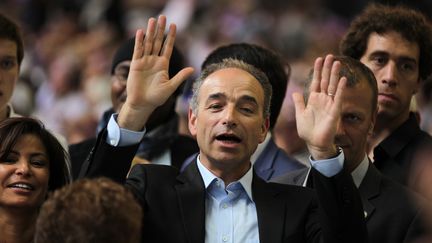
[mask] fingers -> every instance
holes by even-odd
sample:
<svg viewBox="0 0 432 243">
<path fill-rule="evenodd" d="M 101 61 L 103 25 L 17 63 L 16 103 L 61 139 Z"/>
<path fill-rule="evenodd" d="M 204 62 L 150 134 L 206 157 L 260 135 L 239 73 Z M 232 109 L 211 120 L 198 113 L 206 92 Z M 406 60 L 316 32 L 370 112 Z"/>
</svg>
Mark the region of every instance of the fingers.
<svg viewBox="0 0 432 243">
<path fill-rule="evenodd" d="M 134 51 L 133 53 L 132 60 L 135 60 L 141 58 L 143 54 L 144 50 L 144 48 L 142 44 L 143 42 L 144 36 L 144 32 L 142 29 L 138 29 L 140 30 L 137 30 L 135 37 Z"/>
<path fill-rule="evenodd" d="M 338 80 L 337 86 L 334 96 L 335 94 L 334 99 L 337 106 L 341 105 L 342 101 L 342 98 L 343 92 L 345 89 L 347 81 L 347 78 L 345 77 L 343 77 Z"/>
<path fill-rule="evenodd" d="M 160 15 L 156 23 L 156 18 L 151 18 L 149 19 L 145 36 L 143 37 L 143 30 L 138 30 L 136 35 L 135 44 L 135 50 L 133 58 L 136 59 L 141 57 L 145 55 L 160 55 L 165 57 L 170 58 L 174 44 L 175 40 L 176 32 L 176 27 L 173 23 L 169 27 L 169 31 L 166 39 L 164 42 L 164 34 L 166 26 L 166 16 Z"/>
<path fill-rule="evenodd" d="M 325 92 L 330 96 L 335 96 L 336 91 L 339 81 L 339 75 L 341 64 L 339 61 L 334 61 L 332 65 L 331 71 L 329 84 L 327 89 L 323 90 Z"/>
<path fill-rule="evenodd" d="M 334 59 L 333 55 L 330 54 L 326 56 L 323 66 L 321 76 L 320 91 L 326 93 L 327 93 L 327 91 L 331 74 L 332 74 L 332 70 Z"/>
<path fill-rule="evenodd" d="M 154 44 L 153 45 L 152 52 L 150 52 L 154 55 L 159 55 L 161 48 L 163 42 L 165 29 L 166 25 L 166 17 L 162 15 L 158 18 L 158 20 L 157 27 Z"/>
<path fill-rule="evenodd" d="M 169 29 L 169 31 L 167 35 L 161 55 L 169 59 L 171 56 L 175 40 L 176 34 L 176 25 L 172 24 L 170 24 Z"/>
<path fill-rule="evenodd" d="M 319 92 L 321 77 L 322 68 L 323 64 L 323 58 L 319 57 L 315 60 L 313 72 L 313 76 L 311 84 L 309 88 L 309 91 L 312 92 Z"/>
<path fill-rule="evenodd" d="M 144 40 L 144 51 L 143 55 L 150 55 L 152 52 L 154 38 L 156 25 L 156 21 L 154 18 L 150 18 L 148 21 L 147 29 L 146 34 Z"/>
</svg>

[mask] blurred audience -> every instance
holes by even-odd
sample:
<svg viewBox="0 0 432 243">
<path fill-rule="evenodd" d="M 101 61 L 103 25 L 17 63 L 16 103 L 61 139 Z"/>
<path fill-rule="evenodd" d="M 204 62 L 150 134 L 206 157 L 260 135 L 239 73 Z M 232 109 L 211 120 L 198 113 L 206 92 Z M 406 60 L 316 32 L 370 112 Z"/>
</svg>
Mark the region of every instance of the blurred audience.
<svg viewBox="0 0 432 243">
<path fill-rule="evenodd" d="M 41 206 L 49 193 L 67 184 L 70 180 L 70 176 L 67 168 L 67 156 L 65 151 L 62 146 L 54 136 L 46 130 L 42 123 L 34 119 L 17 117 L 18 118 L 8 118 L 0 123 L 0 167 L 0 232 L 1 242 L 32 242 L 36 224 L 36 220 Z"/>
<path fill-rule="evenodd" d="M 106 178 L 98 178 L 96 179 L 82 179 L 60 189 L 53 193 L 46 201 L 41 208 L 37 222 L 35 237 L 34 243 L 56 243 L 60 242 L 75 243 L 116 243 L 120 242 L 129 243 L 140 243 L 140 238 L 142 213 L 142 209 L 133 196 L 125 187 L 114 182 Z"/>
</svg>

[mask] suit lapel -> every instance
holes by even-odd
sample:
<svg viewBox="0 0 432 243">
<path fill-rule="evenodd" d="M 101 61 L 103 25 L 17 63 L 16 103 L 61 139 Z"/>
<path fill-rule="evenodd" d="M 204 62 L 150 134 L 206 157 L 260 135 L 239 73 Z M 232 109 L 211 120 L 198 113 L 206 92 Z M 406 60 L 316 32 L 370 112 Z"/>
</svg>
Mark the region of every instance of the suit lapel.
<svg viewBox="0 0 432 243">
<path fill-rule="evenodd" d="M 177 178 L 180 182 L 175 188 L 177 192 L 177 196 L 180 208 L 182 219 L 186 233 L 189 242 L 204 242 L 205 238 L 205 191 L 203 181 L 196 164 L 196 159 L 190 165 L 186 167 L 185 171 L 178 176 Z"/>
<path fill-rule="evenodd" d="M 284 225 L 285 205 L 283 200 L 277 200 L 276 196 L 278 192 L 268 185 L 254 173 L 252 185 L 252 192 L 254 201 L 256 205 L 257 214 L 259 231 L 259 237 L 261 243 L 267 243 L 280 242 L 282 238 Z"/>
<path fill-rule="evenodd" d="M 273 164 L 274 164 L 275 157 L 277 153 L 277 148 L 275 144 L 271 138 L 262 152 L 259 156 L 254 164 L 254 168 L 259 176 L 265 180 L 269 180 L 274 172 Z"/>
<path fill-rule="evenodd" d="M 381 180 L 381 176 L 378 171 L 372 163 L 369 163 L 369 166 L 366 174 L 359 188 L 359 192 L 362 200 L 363 206 L 365 213 L 365 217 L 367 221 L 371 216 L 375 210 L 375 207 L 371 201 L 378 196 L 379 196 L 380 192 Z"/>
</svg>

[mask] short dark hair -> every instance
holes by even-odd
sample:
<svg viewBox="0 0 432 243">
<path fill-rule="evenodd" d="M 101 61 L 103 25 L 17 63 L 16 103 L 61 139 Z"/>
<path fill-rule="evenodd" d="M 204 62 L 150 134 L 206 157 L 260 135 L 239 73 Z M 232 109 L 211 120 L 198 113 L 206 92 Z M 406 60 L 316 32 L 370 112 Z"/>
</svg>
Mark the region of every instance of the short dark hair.
<svg viewBox="0 0 432 243">
<path fill-rule="evenodd" d="M 131 193 L 123 186 L 114 182 L 107 178 L 88 179 L 86 178 L 77 181 L 53 193 L 45 202 L 41 208 L 36 225 L 35 242 L 41 242 L 46 243 L 53 242 L 86 243 L 108 243 L 113 242 L 138 243 L 140 240 L 142 216 L 142 209 Z"/>
<path fill-rule="evenodd" d="M 369 86 L 372 93 L 372 98 L 371 103 L 372 107 L 372 113 L 376 112 L 378 108 L 377 106 L 378 92 L 377 82 L 375 77 L 372 71 L 365 65 L 358 60 L 352 58 L 347 56 L 335 56 L 333 60 L 338 61 L 341 63 L 340 73 L 339 71 L 340 77 L 346 77 L 347 81 L 346 86 L 349 87 L 354 87 L 361 82 L 365 82 L 362 80 L 365 80 Z M 313 70 L 312 70 L 306 83 L 306 87 L 304 90 L 305 98 L 307 99 L 309 95 L 309 88 L 312 80 L 312 76 Z"/>
<path fill-rule="evenodd" d="M 272 87 L 272 97 L 270 105 L 270 130 L 274 127 L 285 97 L 285 94 L 290 74 L 290 66 L 282 61 L 282 58 L 277 54 L 271 50 L 254 44 L 242 43 L 236 43 L 228 45 L 222 46 L 216 49 L 207 56 L 201 67 L 202 71 L 211 64 L 222 62 L 223 59 L 231 58 L 240 60 L 261 70 L 267 77 Z"/>
<path fill-rule="evenodd" d="M 214 63 L 210 65 L 203 69 L 200 76 L 196 80 L 193 85 L 192 92 L 193 92 L 192 97 L 190 100 L 190 106 L 194 114 L 198 114 L 198 98 L 200 89 L 206 78 L 216 71 L 227 68 L 235 68 L 240 69 L 247 72 L 255 78 L 260 84 L 263 90 L 264 96 L 263 113 L 263 117 L 266 118 L 270 116 L 270 105 L 272 97 L 272 87 L 265 73 L 258 68 L 252 65 L 237 59 L 227 58 L 218 63 Z"/>
<path fill-rule="evenodd" d="M 17 24 L 12 21 L 12 20 L 1 13 L 0 14 L 0 38 L 2 39 L 6 39 L 15 42 L 15 43 L 17 47 L 17 61 L 20 66 L 24 56 L 24 47 L 20 29 Z"/>
<path fill-rule="evenodd" d="M 432 72 L 432 30 L 431 26 L 426 19 L 424 15 L 417 11 L 401 6 L 392 7 L 379 4 L 370 4 L 364 11 L 353 20 L 347 32 L 340 43 L 340 50 L 341 54 L 357 59 L 359 59 L 365 54 L 370 34 L 375 32 L 379 34 L 384 34 L 391 31 L 399 33 L 405 39 L 410 42 L 417 43 L 420 49 L 419 66 L 419 77 L 423 80 L 427 78 Z"/>
<path fill-rule="evenodd" d="M 40 139 L 46 150 L 49 161 L 49 175 L 48 190 L 53 191 L 61 187 L 70 182 L 70 174 L 68 168 L 68 158 L 67 153 L 59 142 L 44 126 L 41 122 L 33 118 L 17 117 L 7 118 L 0 123 L 0 160 L 4 160 L 8 155 L 21 137 L 29 134 L 34 135 Z"/>
</svg>

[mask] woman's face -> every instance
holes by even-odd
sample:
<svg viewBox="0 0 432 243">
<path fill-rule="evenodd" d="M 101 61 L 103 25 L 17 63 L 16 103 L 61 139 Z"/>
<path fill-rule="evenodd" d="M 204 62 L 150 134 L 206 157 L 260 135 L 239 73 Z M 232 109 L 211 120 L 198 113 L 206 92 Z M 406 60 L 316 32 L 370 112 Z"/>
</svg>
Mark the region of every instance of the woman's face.
<svg viewBox="0 0 432 243">
<path fill-rule="evenodd" d="M 0 159 L 0 207 L 25 207 L 29 208 L 34 207 L 38 208 L 45 200 L 48 188 L 49 176 L 49 159 L 45 147 L 41 141 L 37 136 L 30 134 L 26 134 L 19 138 L 16 144 L 9 153 L 5 155 L 5 159 Z"/>
</svg>

